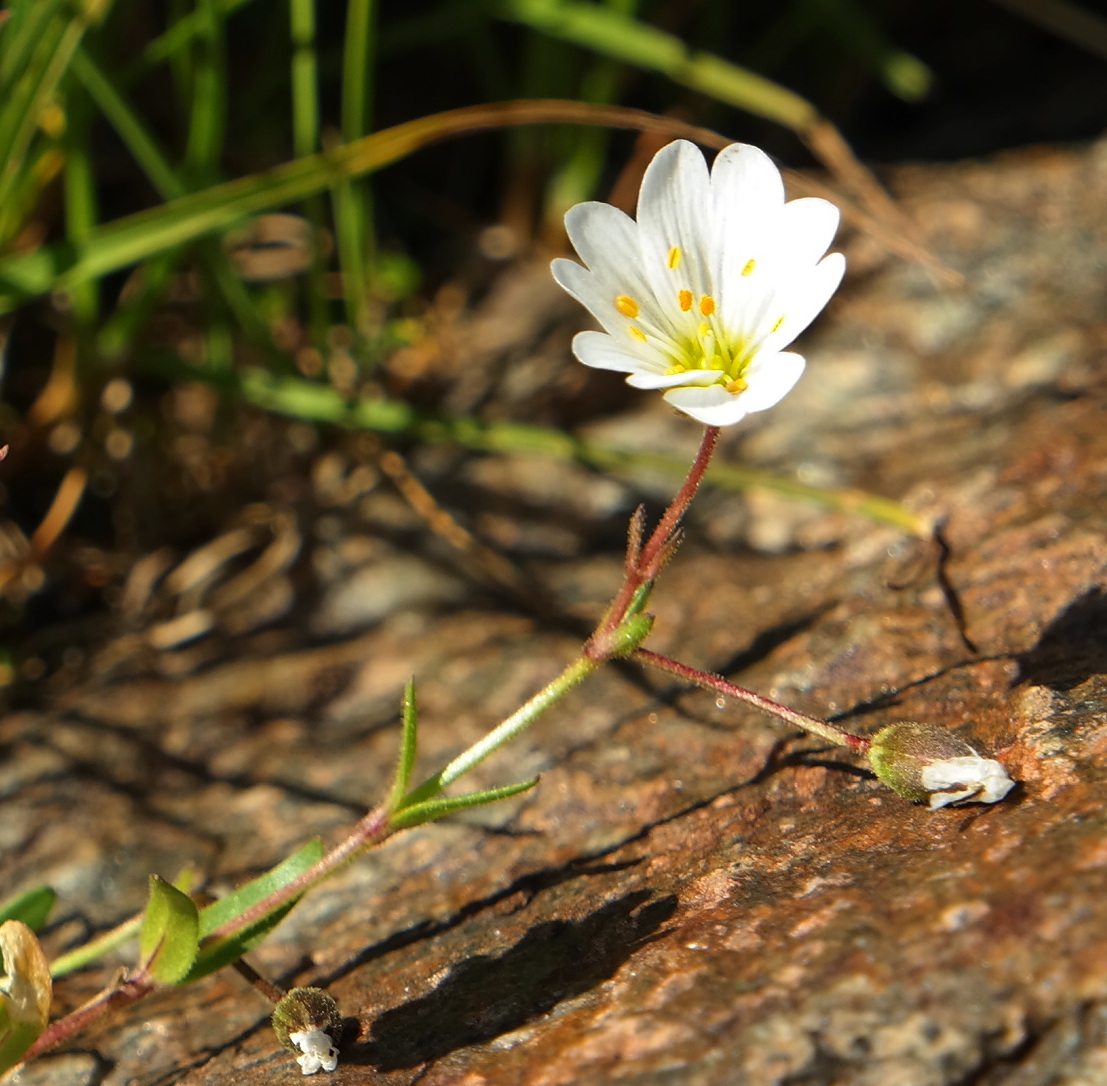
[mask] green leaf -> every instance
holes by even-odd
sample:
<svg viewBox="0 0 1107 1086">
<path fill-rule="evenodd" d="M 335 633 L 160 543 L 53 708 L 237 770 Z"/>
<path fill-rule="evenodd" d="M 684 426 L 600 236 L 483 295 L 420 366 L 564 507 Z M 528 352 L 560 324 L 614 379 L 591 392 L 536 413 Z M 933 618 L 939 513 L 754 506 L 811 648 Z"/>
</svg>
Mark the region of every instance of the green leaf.
<svg viewBox="0 0 1107 1086">
<path fill-rule="evenodd" d="M 155 874 L 150 879 L 150 893 L 140 932 L 140 960 L 144 969 L 159 983 L 170 985 L 178 983 L 185 977 L 197 956 L 199 937 L 199 915 L 196 905 L 189 896 Z"/>
<path fill-rule="evenodd" d="M 322 858 L 324 852 L 321 840 L 316 838 L 266 873 L 200 911 L 200 937 L 206 937 L 233 921 L 308 870 Z M 264 938 L 284 918 L 294 905 L 294 901 L 280 906 L 233 934 L 202 945 L 191 969 L 185 979 L 186 984 L 197 980 L 235 961 Z"/>
<path fill-rule="evenodd" d="M 49 886 L 39 886 L 9 899 L 0 905 L 0 924 L 12 918 L 20 920 L 35 932 L 44 924 L 56 900 L 56 893 Z"/>
<path fill-rule="evenodd" d="M 408 788 L 417 752 L 417 737 L 418 713 L 414 678 L 405 685 L 402 707 L 402 737 L 400 754 L 388 804 L 389 810 L 395 810 L 400 806 Z"/>
<path fill-rule="evenodd" d="M 497 788 L 471 793 L 456 797 L 446 797 L 424 801 L 399 810 L 389 817 L 389 827 L 396 830 L 409 828 L 442 818 L 462 810 L 490 804 L 522 793 L 534 787 L 539 782 L 537 777 L 529 780 Z"/>
</svg>

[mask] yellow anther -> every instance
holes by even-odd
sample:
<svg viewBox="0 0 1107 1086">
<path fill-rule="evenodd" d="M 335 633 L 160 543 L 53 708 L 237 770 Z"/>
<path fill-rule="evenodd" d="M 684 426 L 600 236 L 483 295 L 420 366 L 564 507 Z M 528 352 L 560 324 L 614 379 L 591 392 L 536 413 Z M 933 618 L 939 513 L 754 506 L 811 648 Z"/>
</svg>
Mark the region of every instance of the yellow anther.
<svg viewBox="0 0 1107 1086">
<path fill-rule="evenodd" d="M 699 306 L 701 314 L 705 317 L 709 317 L 715 312 L 716 304 L 714 298 L 709 295 L 703 295 L 700 300 Z"/>
<path fill-rule="evenodd" d="M 636 326 L 630 325 L 629 330 L 630 335 L 637 340 L 644 343 L 647 342 L 647 336 L 638 328 Z"/>
<path fill-rule="evenodd" d="M 639 304 L 632 297 L 625 295 L 618 295 L 615 300 L 615 307 L 623 316 L 633 319 L 639 315 L 640 309 Z"/>
<path fill-rule="evenodd" d="M 781 315 L 774 324 L 771 330 L 771 333 L 775 333 L 779 331 L 783 325 L 785 321 L 785 315 Z"/>
<path fill-rule="evenodd" d="M 682 259 L 682 249 L 679 247 L 674 247 L 670 249 L 668 257 L 668 266 L 670 270 L 675 270 L 680 266 Z"/>
<path fill-rule="evenodd" d="M 741 274 L 743 277 L 747 277 L 752 274 L 756 266 L 756 261 L 751 258 L 744 266 Z"/>
<path fill-rule="evenodd" d="M 690 312 L 693 302 L 693 295 L 691 291 L 685 289 L 678 292 L 678 298 L 680 307 L 683 312 Z"/>
<path fill-rule="evenodd" d="M 743 379 L 739 377 L 732 380 L 724 386 L 726 391 L 732 395 L 737 395 L 745 391 L 748 387 L 748 383 Z"/>
</svg>

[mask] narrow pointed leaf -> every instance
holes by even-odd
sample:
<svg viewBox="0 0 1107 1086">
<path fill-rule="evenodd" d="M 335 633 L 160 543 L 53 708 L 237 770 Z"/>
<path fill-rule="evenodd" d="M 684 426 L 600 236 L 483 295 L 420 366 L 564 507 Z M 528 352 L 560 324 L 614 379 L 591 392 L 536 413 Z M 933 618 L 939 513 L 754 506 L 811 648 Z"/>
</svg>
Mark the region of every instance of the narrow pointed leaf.
<svg viewBox="0 0 1107 1086">
<path fill-rule="evenodd" d="M 468 809 L 493 803 L 522 793 L 534 787 L 539 781 L 535 778 L 498 788 L 481 791 L 455 797 L 446 797 L 420 802 L 395 812 L 389 819 L 389 826 L 394 829 L 411 828 Z"/>
<path fill-rule="evenodd" d="M 405 685 L 402 709 L 402 732 L 401 749 L 389 801 L 389 808 L 394 810 L 399 807 L 408 789 L 417 752 L 417 737 L 418 713 L 414 678 Z"/>
<path fill-rule="evenodd" d="M 197 956 L 199 936 L 199 915 L 196 905 L 189 896 L 155 874 L 150 879 L 149 899 L 140 931 L 140 963 L 158 983 L 170 985 L 178 983 L 188 972 Z"/>
<path fill-rule="evenodd" d="M 39 886 L 7 900 L 0 907 L 0 923 L 13 919 L 20 920 L 35 932 L 45 923 L 56 899 L 56 893 L 48 886 Z"/>
</svg>

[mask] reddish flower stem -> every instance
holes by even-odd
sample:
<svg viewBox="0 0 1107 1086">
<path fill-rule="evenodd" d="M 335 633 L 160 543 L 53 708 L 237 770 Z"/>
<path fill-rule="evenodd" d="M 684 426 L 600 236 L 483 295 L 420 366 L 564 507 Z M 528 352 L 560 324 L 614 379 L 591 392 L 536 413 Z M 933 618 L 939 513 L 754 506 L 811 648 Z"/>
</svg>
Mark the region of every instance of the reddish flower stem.
<svg viewBox="0 0 1107 1086">
<path fill-rule="evenodd" d="M 157 986 L 147 974 L 143 973 L 133 977 L 123 979 L 113 988 L 101 993 L 71 1013 L 49 1024 L 24 1055 L 22 1062 L 27 1062 L 43 1054 L 76 1034 L 98 1019 L 110 1012 L 136 1002 L 150 993 Z"/>
<path fill-rule="evenodd" d="M 585 655 L 592 659 L 607 659 L 609 655 L 610 634 L 626 620 L 628 610 L 637 592 L 655 579 L 673 550 L 680 524 L 701 483 L 717 444 L 721 428 L 708 426 L 705 430 L 698 453 L 681 488 L 645 544 L 641 545 L 641 522 L 639 513 L 632 519 L 626 559 L 624 582 L 601 622 L 585 647 Z"/>
<path fill-rule="evenodd" d="M 280 906 L 294 901 L 356 857 L 361 851 L 380 844 L 394 832 L 388 825 L 389 812 L 384 805 L 372 810 L 358 822 L 349 836 L 308 869 L 264 899 L 235 917 L 212 933 L 212 939 L 229 938 L 247 929 L 254 923 L 263 919 Z"/>
<path fill-rule="evenodd" d="M 738 686 L 717 675 L 701 671 L 646 649 L 638 648 L 630 658 L 674 675 L 684 680 L 755 706 L 765 712 L 810 733 L 859 753 L 866 753 L 871 745 L 869 739 L 854 735 L 823 720 L 805 715 L 778 703 L 764 696 Z"/>
</svg>

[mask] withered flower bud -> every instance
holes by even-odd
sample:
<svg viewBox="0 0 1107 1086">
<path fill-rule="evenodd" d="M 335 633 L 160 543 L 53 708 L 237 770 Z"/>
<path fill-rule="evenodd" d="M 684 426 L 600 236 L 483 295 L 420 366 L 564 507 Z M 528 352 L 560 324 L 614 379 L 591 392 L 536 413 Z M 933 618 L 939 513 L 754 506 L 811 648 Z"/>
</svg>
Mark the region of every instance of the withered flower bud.
<svg viewBox="0 0 1107 1086">
<path fill-rule="evenodd" d="M 914 800 L 928 800 L 932 810 L 960 802 L 993 803 L 1003 799 L 1014 786 L 1001 762 L 981 756 L 969 745 L 941 727 L 912 721 L 901 721 L 887 726 L 874 736 L 869 752 L 870 763 L 878 778 L 897 793 Z"/>
<path fill-rule="evenodd" d="M 272 1016 L 272 1025 L 281 1044 L 293 1051 L 302 1053 L 296 1058 L 305 1076 L 321 1070 L 332 1072 L 338 1065 L 338 1052 L 335 1042 L 341 1034 L 341 1017 L 336 1001 L 320 988 L 302 987 L 290 990 L 279 1002 Z"/>
</svg>

